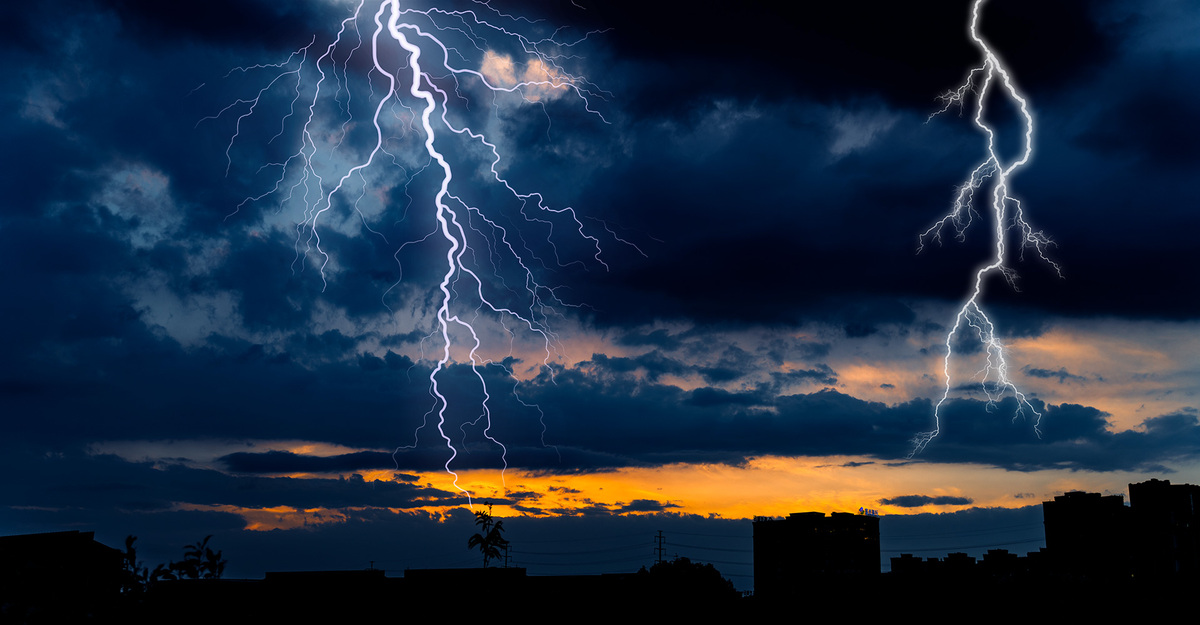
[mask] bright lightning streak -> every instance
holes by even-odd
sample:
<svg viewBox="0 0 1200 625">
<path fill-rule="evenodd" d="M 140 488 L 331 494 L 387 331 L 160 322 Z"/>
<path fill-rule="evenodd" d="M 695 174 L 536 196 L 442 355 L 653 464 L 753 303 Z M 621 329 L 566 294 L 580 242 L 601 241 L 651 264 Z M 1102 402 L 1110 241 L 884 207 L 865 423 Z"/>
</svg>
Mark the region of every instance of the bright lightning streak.
<svg viewBox="0 0 1200 625">
<path fill-rule="evenodd" d="M 1016 274 L 1008 265 L 1007 235 L 1015 229 L 1020 240 L 1020 249 L 1031 248 L 1061 276 L 1061 267 L 1047 256 L 1046 251 L 1053 243 L 1043 232 L 1034 230 L 1025 218 L 1021 203 L 1010 194 L 1009 183 L 1011 176 L 1031 158 L 1034 121 L 1025 98 L 1016 88 L 1008 71 L 980 35 L 978 28 L 980 9 L 986 0 L 975 0 L 972 11 L 970 37 L 983 56 L 983 65 L 970 71 L 965 82 L 955 90 L 940 96 L 945 106 L 931 117 L 941 114 L 956 105 L 961 109 L 973 93 L 975 100 L 974 124 L 987 136 L 987 157 L 975 167 L 966 181 L 958 190 L 951 211 L 919 236 L 919 252 L 929 239 L 940 243 L 943 229 L 952 226 L 958 239 L 964 239 L 966 231 L 978 214 L 972 202 L 974 195 L 990 179 L 992 183 L 990 208 L 992 213 L 994 256 L 990 262 L 976 271 L 973 290 L 958 312 L 953 326 L 945 339 L 946 353 L 943 364 L 944 393 L 934 408 L 934 430 L 916 435 L 909 458 L 918 453 L 940 433 L 941 410 L 949 397 L 952 385 L 951 366 L 954 342 L 959 332 L 973 332 L 986 353 L 984 368 L 977 374 L 991 410 L 1006 393 L 1012 393 L 1018 403 L 1014 419 L 1026 417 L 1026 410 L 1033 415 L 1035 433 L 1040 437 L 1041 414 L 1011 379 L 1004 346 L 997 336 L 995 326 L 981 306 L 985 277 L 998 272 L 1016 290 Z M 1019 109 L 1024 125 L 1023 150 L 1020 157 L 1006 165 L 997 153 L 995 129 L 984 120 L 986 102 L 991 90 L 999 82 L 1004 96 Z"/>
<path fill-rule="evenodd" d="M 336 203 L 362 185 L 351 203 L 367 231 L 379 236 L 360 207 L 372 176 L 389 161 L 399 168 L 410 203 L 409 186 L 418 175 L 439 177 L 429 211 L 432 230 L 396 250 L 396 260 L 407 245 L 442 240 L 442 268 L 434 299 L 434 328 L 427 338 L 441 343 L 428 380 L 433 404 L 414 433 L 414 444 L 395 450 L 415 449 L 421 430 L 433 423 L 448 452 L 444 468 L 454 479 L 454 485 L 471 500 L 452 465 L 461 451 L 446 431 L 452 402 L 445 377 L 456 361 L 451 350 L 464 350 L 482 398 L 477 418 L 460 426 L 483 424 L 482 436 L 499 450 L 506 469 L 508 450 L 493 434 L 492 397 L 482 367 L 496 365 L 512 376 L 510 369 L 484 356 L 480 316 L 492 319 L 511 337 L 520 329 L 540 345 L 545 369 L 559 350 L 558 339 L 547 323 L 556 306 L 578 306 L 561 300 L 553 288 L 538 281 L 536 268 L 591 263 L 607 269 L 598 236 L 590 235 L 572 207 L 552 208 L 539 193 L 521 193 L 501 173 L 501 149 L 471 124 L 488 123 L 470 106 L 473 101 L 490 99 L 495 112 L 506 95 L 520 96 L 524 103 L 540 105 L 550 125 L 546 101 L 569 94 L 580 101 L 585 111 L 608 123 L 593 104 L 609 95 L 565 67 L 574 46 L 596 33 L 588 32 L 572 43 L 555 40 L 562 28 L 541 39 L 519 32 L 538 23 L 502 13 L 480 0 L 478 10 L 402 9 L 398 0 L 382 0 L 374 14 L 374 28 L 369 41 L 370 67 L 352 68 L 352 58 L 366 43 L 358 25 L 365 0 L 360 0 L 352 15 L 343 20 L 333 40 L 314 61 L 316 38 L 281 63 L 237 68 L 229 74 L 265 71 L 271 75 L 252 97 L 239 99 L 204 120 L 218 119 L 229 111 L 240 110 L 226 151 L 228 175 L 244 121 L 256 113 L 272 90 L 286 89 L 295 95 L 269 144 L 284 135 L 290 120 L 299 126 L 300 147 L 281 161 L 262 166 L 279 172 L 270 190 L 244 199 L 236 209 L 278 195 L 281 207 L 298 201 L 303 217 L 296 226 L 296 266 L 312 261 L 318 267 L 324 291 L 334 258 L 322 245 L 321 231 Z M 364 70 L 372 101 L 370 151 L 357 156 L 343 142 L 359 125 L 352 113 L 352 79 Z M 465 182 L 482 174 L 519 209 L 505 211 L 470 200 Z M 564 260 L 557 241 L 564 230 L 581 238 L 587 249 L 582 259 Z M 525 74 L 516 75 L 513 60 L 492 51 L 501 41 L 524 58 Z M 420 137 L 420 149 L 397 155 L 391 146 L 413 132 Z M 519 227 L 531 226 L 547 233 L 539 254 Z M 322 126 L 319 107 L 335 107 L 343 117 L 336 127 Z M 633 244 L 620 238 L 605 224 L 607 236 L 640 252 Z M 514 378 L 513 401 L 532 409 L 517 393 Z M 521 287 L 509 286 L 513 278 L 521 281 Z"/>
</svg>

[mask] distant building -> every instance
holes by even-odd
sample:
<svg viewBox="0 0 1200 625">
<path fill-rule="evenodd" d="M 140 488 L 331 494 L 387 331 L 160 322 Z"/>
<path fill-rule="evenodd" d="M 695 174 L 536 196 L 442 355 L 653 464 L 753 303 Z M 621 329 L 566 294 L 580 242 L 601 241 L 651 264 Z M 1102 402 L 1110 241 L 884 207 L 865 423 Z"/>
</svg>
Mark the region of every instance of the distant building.
<svg viewBox="0 0 1200 625">
<path fill-rule="evenodd" d="M 925 560 L 908 553 L 903 553 L 898 557 L 890 557 L 892 575 L 905 576 L 920 575 L 925 572 Z"/>
<path fill-rule="evenodd" d="M 832 513 L 829 517 L 820 512 L 792 513 L 784 519 L 757 517 L 753 523 L 755 596 L 770 598 L 795 594 L 801 586 L 817 581 L 827 582 L 833 579 L 862 578 L 878 576 L 880 569 L 879 517 L 844 513 Z"/>
<path fill-rule="evenodd" d="M 1026 560 L 1015 553 L 1011 553 L 1006 549 L 990 549 L 983 555 L 981 566 L 981 576 L 996 580 L 1012 579 L 1024 575 L 1027 570 Z"/>
<path fill-rule="evenodd" d="M 1135 542 L 1135 567 L 1139 574 L 1152 576 L 1200 574 L 1200 486 L 1188 484 L 1172 484 L 1167 480 L 1152 479 L 1145 482 L 1129 485 L 1130 499 L 1136 525 Z"/>
</svg>

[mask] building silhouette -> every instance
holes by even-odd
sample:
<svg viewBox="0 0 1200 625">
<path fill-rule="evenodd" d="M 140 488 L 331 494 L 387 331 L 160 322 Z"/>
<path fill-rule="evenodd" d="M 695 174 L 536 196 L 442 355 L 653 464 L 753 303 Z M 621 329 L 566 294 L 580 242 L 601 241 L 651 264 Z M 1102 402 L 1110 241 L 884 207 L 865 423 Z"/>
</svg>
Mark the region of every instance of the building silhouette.
<svg viewBox="0 0 1200 625">
<path fill-rule="evenodd" d="M 1044 525 L 1049 565 L 1055 572 L 1083 579 L 1113 579 L 1129 576 L 1132 564 L 1132 545 L 1133 513 L 1125 504 L 1122 496 L 1072 491 L 1043 503 Z"/>
<path fill-rule="evenodd" d="M 1185 484 L 1172 485 L 1168 480 L 1151 479 L 1145 482 L 1129 484 L 1130 501 L 1127 507 L 1120 495 L 1103 496 L 1098 493 L 1069 492 L 1043 504 L 1048 560 L 1048 565 L 1054 573 L 1080 579 L 1156 578 L 1200 575 L 1200 486 Z"/>
<path fill-rule="evenodd" d="M 768 599 L 790 596 L 818 582 L 847 581 L 877 577 L 880 571 L 879 517 L 835 512 L 828 516 L 820 512 L 791 513 L 787 518 L 756 517 L 753 523 L 753 540 L 755 595 Z"/>
<path fill-rule="evenodd" d="M 1171 484 L 1169 480 L 1152 479 L 1145 482 L 1129 485 L 1131 507 L 1134 513 L 1135 532 L 1134 539 L 1135 556 L 1134 560 L 1136 573 L 1147 576 L 1200 575 L 1200 486 L 1188 484 Z"/>
<path fill-rule="evenodd" d="M 63 531 L 47 533 L 6 536 L 0 537 L 0 619 L 12 619 L 16 622 L 67 622 L 88 619 L 105 609 L 119 594 L 123 578 L 123 552 L 95 541 L 94 532 Z"/>
</svg>

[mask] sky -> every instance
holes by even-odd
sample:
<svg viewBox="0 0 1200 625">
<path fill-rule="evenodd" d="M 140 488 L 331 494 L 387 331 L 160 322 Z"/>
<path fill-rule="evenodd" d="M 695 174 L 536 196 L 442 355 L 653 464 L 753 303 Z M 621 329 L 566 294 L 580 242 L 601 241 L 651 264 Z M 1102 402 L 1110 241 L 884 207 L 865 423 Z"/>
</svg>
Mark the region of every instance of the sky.
<svg viewBox="0 0 1200 625">
<path fill-rule="evenodd" d="M 929 556 L 1003 546 L 1022 553 L 1042 546 L 1040 502 L 1072 489 L 1115 494 L 1148 477 L 1200 483 L 1200 294 L 1193 276 L 1200 133 L 1200 15 L 1181 2 L 989 0 L 978 29 L 1029 104 L 1032 157 L 1005 180 L 1027 223 L 1050 240 L 1041 254 L 1005 229 L 1010 282 L 991 272 L 979 297 L 1025 410 L 1011 390 L 989 403 L 988 353 L 964 326 L 946 367 L 947 335 L 994 249 L 989 177 L 974 196 L 975 216 L 962 237 L 920 238 L 946 214 L 988 151 L 969 96 L 962 108 L 943 100 L 985 62 L 969 36 L 971 3 L 845 3 L 787 11 L 756 1 L 701 15 L 690 2 L 523 2 L 404 4 L 399 27 L 420 48 L 421 92 L 436 94 L 428 135 L 412 85 L 413 57 L 384 27 L 371 57 L 379 3 L 301 2 L 217 1 L 179 11 L 155 1 L 69 2 L 7 5 L 2 23 L 4 183 L 0 211 L 3 340 L 0 363 L 0 533 L 88 529 L 113 547 L 134 534 L 151 566 L 210 533 L 237 577 L 278 570 L 471 566 L 472 508 L 503 516 L 515 564 L 537 574 L 628 571 L 653 561 L 653 533 L 665 531 L 669 553 L 711 562 L 748 590 L 752 516 L 878 510 L 885 558 L 903 551 Z M 1002 163 L 1019 160 L 1025 130 L 1019 110 L 994 88 L 984 101 Z M 914 438 L 933 429 L 936 403 L 939 434 L 914 455 Z"/>
</svg>

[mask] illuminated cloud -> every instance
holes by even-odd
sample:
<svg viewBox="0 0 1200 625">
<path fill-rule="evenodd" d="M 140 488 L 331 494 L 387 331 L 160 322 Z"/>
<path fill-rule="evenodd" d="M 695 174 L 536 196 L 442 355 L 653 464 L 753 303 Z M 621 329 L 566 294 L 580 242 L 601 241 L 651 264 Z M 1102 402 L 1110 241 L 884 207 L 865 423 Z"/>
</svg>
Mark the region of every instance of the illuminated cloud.
<svg viewBox="0 0 1200 625">
<path fill-rule="evenodd" d="M 501 54 L 488 50 L 484 56 L 480 71 L 489 82 L 497 87 L 505 89 L 517 89 L 528 102 L 550 101 L 561 97 L 567 93 L 571 79 L 565 76 L 557 69 L 536 58 L 520 64 L 515 63 L 511 56 Z"/>
</svg>

